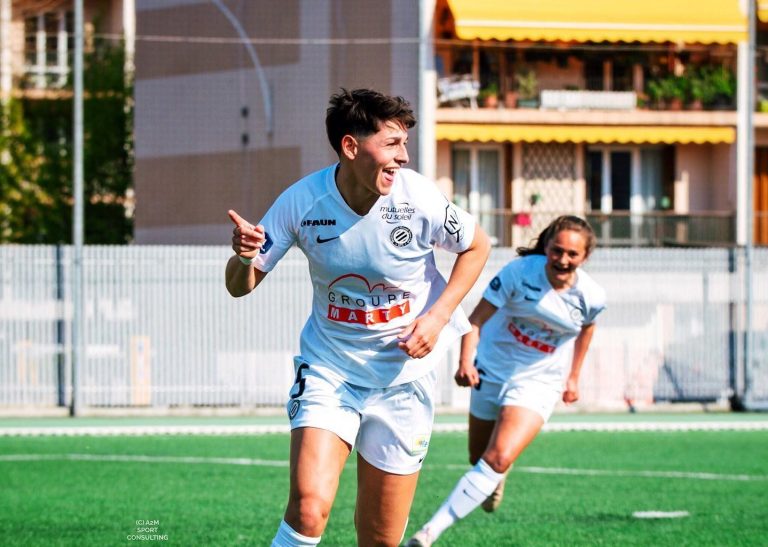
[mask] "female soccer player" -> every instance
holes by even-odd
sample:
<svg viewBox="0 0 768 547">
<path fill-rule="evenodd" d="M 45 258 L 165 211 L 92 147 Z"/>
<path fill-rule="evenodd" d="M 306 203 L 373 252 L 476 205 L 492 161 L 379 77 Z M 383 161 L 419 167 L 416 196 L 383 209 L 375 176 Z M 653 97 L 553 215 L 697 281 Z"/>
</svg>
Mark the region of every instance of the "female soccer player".
<svg viewBox="0 0 768 547">
<path fill-rule="evenodd" d="M 407 132 L 416 122 L 407 101 L 361 88 L 332 95 L 326 118 L 327 136 L 339 159 L 338 163 L 304 177 L 281 194 L 256 227 L 232 211 L 228 214 L 235 225 L 232 246 L 235 253 L 226 266 L 226 285 L 232 296 L 244 296 L 256 287 L 293 244 L 298 246 L 308 259 L 313 291 L 312 311 L 300 338 L 301 355 L 294 360 L 296 379 L 286 408 L 291 425 L 289 500 L 284 516 L 272 543 L 277 547 L 319 544 L 337 490 L 339 476 L 353 447 L 357 448 L 358 489 L 355 516 L 358 544 L 395 546 L 402 540 L 420 469 L 429 444 L 434 412 L 435 365 L 443 350 L 471 328 L 459 305 L 481 272 L 490 251 L 489 239 L 470 215 L 447 201 L 431 180 L 403 167 L 408 161 Z M 447 284 L 437 270 L 432 248 L 440 247 L 458 254 Z"/>
<path fill-rule="evenodd" d="M 605 292 L 581 267 L 596 245 L 596 238 L 589 224 L 575 216 L 561 216 L 553 221 L 539 236 L 533 248 L 518 248 L 519 258 L 510 262 L 492 279 L 481 300 L 470 316 L 472 330 L 462 338 L 459 366 L 454 378 L 459 385 L 473 387 L 470 402 L 469 427 L 469 460 L 474 465 L 459 481 L 454 490 L 432 518 L 407 543 L 408 547 L 429 547 L 446 529 L 481 505 L 489 513 L 497 508 L 503 493 L 505 475 L 516 459 L 535 437 L 549 418 L 558 399 L 571 404 L 579 399 L 578 383 L 581 367 L 595 329 L 595 318 L 605 307 Z"/>
</svg>

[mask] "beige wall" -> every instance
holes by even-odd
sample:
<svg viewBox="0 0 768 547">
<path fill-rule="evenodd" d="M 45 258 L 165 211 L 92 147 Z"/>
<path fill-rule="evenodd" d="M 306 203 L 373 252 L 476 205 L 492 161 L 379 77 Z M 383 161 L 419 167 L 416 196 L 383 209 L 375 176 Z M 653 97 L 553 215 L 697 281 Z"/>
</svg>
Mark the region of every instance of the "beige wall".
<svg viewBox="0 0 768 547">
<path fill-rule="evenodd" d="M 168 77 L 240 69 L 247 60 L 245 52 L 235 28 L 212 2 L 195 5 L 179 6 L 137 12 L 137 30 L 142 35 L 174 38 L 179 41 L 156 41 L 146 47 L 138 44 L 136 62 L 136 78 L 141 79 Z M 299 11 L 298 0 L 281 0 L 280 4 L 282 16 L 274 10 L 260 10 L 255 6 L 237 10 L 232 2 L 228 2 L 249 36 L 265 39 L 294 38 L 299 36 Z M 286 65 L 298 62 L 300 51 L 298 44 L 266 45 L 256 43 L 254 47 L 262 66 Z"/>
<path fill-rule="evenodd" d="M 418 104 L 418 44 L 365 44 L 365 40 L 418 36 L 418 4 L 394 1 L 364 2 L 353 0 L 326 2 L 313 1 L 225 0 L 225 4 L 237 18 L 248 37 L 259 37 L 252 45 L 259 64 L 255 64 L 234 26 L 212 2 L 199 0 L 137 0 L 136 110 L 136 218 L 135 239 L 136 243 L 227 243 L 230 227 L 225 211 L 231 207 L 242 211 L 251 222 L 257 222 L 277 195 L 295 180 L 336 160 L 325 134 L 324 120 L 329 96 L 340 88 L 369 87 L 405 96 L 415 108 Z M 412 166 L 417 166 L 416 130 L 411 132 L 409 148 Z M 147 35 L 173 36 L 174 42 L 153 42 L 140 39 Z M 268 131 L 269 111 L 274 119 L 273 132 Z"/>
<path fill-rule="evenodd" d="M 680 213 L 714 211 L 733 211 L 735 207 L 735 167 L 733 153 L 734 146 L 727 144 L 704 145 L 692 144 L 676 145 L 675 176 L 675 210 Z M 687 196 L 687 203 L 683 202 Z"/>
</svg>

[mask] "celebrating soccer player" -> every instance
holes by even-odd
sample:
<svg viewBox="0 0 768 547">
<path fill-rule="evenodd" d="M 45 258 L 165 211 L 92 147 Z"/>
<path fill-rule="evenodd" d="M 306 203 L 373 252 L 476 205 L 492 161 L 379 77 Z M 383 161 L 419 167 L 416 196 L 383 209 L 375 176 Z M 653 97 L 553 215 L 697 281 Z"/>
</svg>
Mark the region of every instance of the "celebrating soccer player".
<svg viewBox="0 0 768 547">
<path fill-rule="evenodd" d="M 403 537 L 420 467 L 428 448 L 434 413 L 435 366 L 445 349 L 471 328 L 459 305 L 480 274 L 490 251 L 489 239 L 469 214 L 450 203 L 430 180 L 406 168 L 408 130 L 416 124 L 413 112 L 404 98 L 387 96 L 372 90 L 360 89 L 332 95 L 326 118 L 327 135 L 340 161 L 297 181 L 280 195 L 257 226 L 230 210 L 229 215 L 235 226 L 231 245 L 236 254 L 226 264 L 226 286 L 233 297 L 250 293 L 294 244 L 307 256 L 313 291 L 312 312 L 301 333 L 300 354 L 294 361 L 296 378 L 286 407 L 291 426 L 289 503 L 273 541 L 274 547 L 318 545 L 327 522 L 343 467 L 353 448 L 357 449 L 358 490 L 355 519 L 359 545 L 397 545 Z M 435 266 L 434 246 L 458 254 L 447 284 Z"/>
<path fill-rule="evenodd" d="M 575 216 L 563 216 L 554 220 L 539 236 L 533 248 L 518 248 L 519 258 L 510 262 L 492 279 L 481 300 L 470 316 L 472 331 L 462 337 L 460 360 L 455 379 L 459 385 L 473 387 L 470 400 L 469 431 L 469 459 L 474 466 L 461 478 L 451 494 L 431 519 L 407 543 L 407 547 L 429 547 L 443 531 L 481 505 L 488 512 L 494 511 L 501 501 L 506 474 L 516 459 L 535 437 L 549 418 L 558 399 L 571 404 L 579 399 L 578 385 L 581 368 L 595 328 L 595 318 L 605 307 L 605 292 L 581 267 L 596 245 L 595 235 L 587 222 Z"/>
</svg>

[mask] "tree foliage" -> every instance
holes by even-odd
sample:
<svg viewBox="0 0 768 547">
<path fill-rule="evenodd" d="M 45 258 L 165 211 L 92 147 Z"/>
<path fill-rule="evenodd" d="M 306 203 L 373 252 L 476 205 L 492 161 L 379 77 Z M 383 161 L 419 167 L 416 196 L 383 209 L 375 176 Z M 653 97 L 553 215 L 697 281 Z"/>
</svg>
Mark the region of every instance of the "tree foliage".
<svg viewBox="0 0 768 547">
<path fill-rule="evenodd" d="M 73 103 L 70 84 L 58 97 L 11 100 L 2 105 L 0 139 L 0 242 L 33 243 L 68 243 L 72 241 L 73 205 Z M 124 48 L 104 43 L 87 53 L 84 58 L 83 149 L 85 242 L 93 244 L 113 244 L 129 242 L 132 236 L 132 220 L 126 213 L 126 197 L 132 185 L 133 155 L 132 126 L 132 88 L 124 73 Z"/>
</svg>

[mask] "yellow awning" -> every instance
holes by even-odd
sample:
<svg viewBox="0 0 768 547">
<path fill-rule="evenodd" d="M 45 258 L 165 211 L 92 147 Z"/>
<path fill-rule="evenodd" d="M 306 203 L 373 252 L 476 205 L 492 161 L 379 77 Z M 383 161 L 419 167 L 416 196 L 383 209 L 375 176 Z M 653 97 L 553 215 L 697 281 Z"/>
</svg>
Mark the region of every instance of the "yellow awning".
<svg viewBox="0 0 768 547">
<path fill-rule="evenodd" d="M 741 11 L 740 0 L 699 0 L 693 1 L 641 0 L 447 0 L 454 17 L 457 37 L 466 40 L 503 40 L 645 42 L 732 43 L 746 40 L 747 29 L 746 14 Z"/>
<path fill-rule="evenodd" d="M 757 5 L 757 13 L 759 20 L 764 22 L 768 22 L 768 1 L 764 0 L 758 0 Z"/>
<path fill-rule="evenodd" d="M 552 142 L 563 143 L 567 142 L 584 143 L 652 143 L 679 144 L 733 143 L 735 139 L 735 129 L 731 127 L 671 126 L 606 126 L 522 125 L 439 123 L 436 127 L 436 140 L 474 142 Z"/>
</svg>

